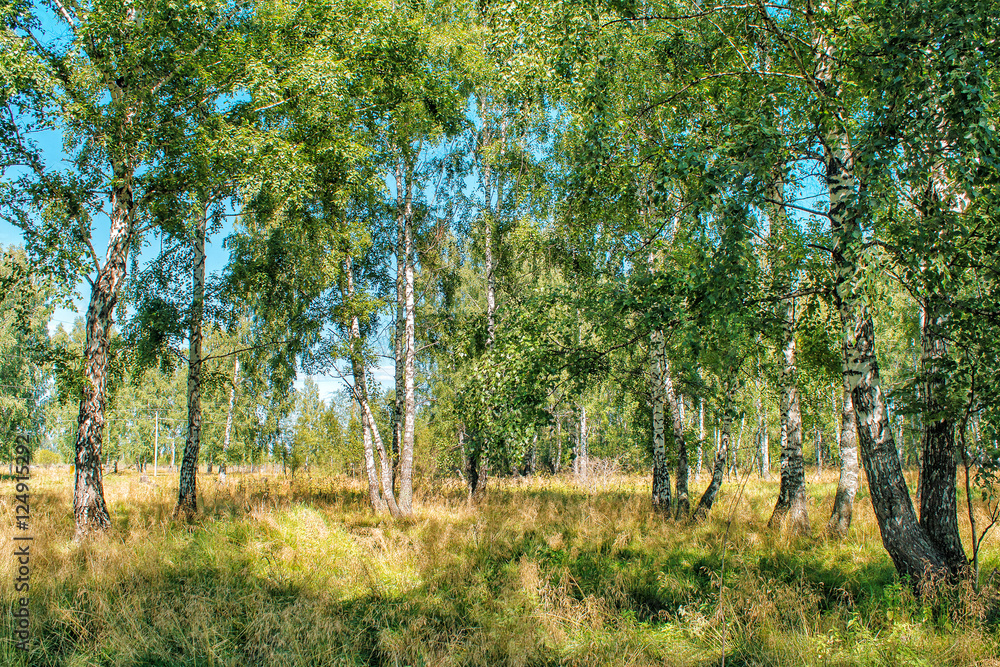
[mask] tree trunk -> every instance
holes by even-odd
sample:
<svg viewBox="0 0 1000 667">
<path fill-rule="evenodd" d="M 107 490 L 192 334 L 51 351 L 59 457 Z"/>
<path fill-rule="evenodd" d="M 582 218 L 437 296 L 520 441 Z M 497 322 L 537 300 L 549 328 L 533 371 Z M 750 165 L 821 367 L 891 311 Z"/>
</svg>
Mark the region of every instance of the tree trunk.
<svg viewBox="0 0 1000 667">
<path fill-rule="evenodd" d="M 233 418 L 240 365 L 238 353 L 234 357 L 234 365 L 232 386 L 230 392 L 222 452 L 221 461 L 219 467 L 219 479 L 220 483 L 225 483 L 227 474 L 226 467 L 227 455 L 231 437 Z"/>
<path fill-rule="evenodd" d="M 178 503 L 174 515 L 189 521 L 197 513 L 197 472 L 200 442 L 202 414 L 201 405 L 202 326 L 205 292 L 205 247 L 207 216 L 207 205 L 201 204 L 194 241 L 193 294 L 190 328 L 188 381 L 187 392 L 188 416 L 188 430 L 180 473 Z"/>
<path fill-rule="evenodd" d="M 823 467 L 822 446 L 823 442 L 822 437 L 822 433 L 818 425 L 814 429 L 814 445 L 816 454 L 817 470 L 817 479 L 822 475 Z"/>
<path fill-rule="evenodd" d="M 537 459 L 537 449 L 538 435 L 536 431 L 533 437 L 532 444 L 528 452 L 528 459 L 526 467 L 527 474 L 533 477 L 536 473 Z"/>
<path fill-rule="evenodd" d="M 371 413 L 368 403 L 367 374 L 362 355 L 362 347 L 363 343 L 360 332 L 360 323 L 357 314 L 353 312 L 355 291 L 352 259 L 349 254 L 345 259 L 344 270 L 346 284 L 345 295 L 352 308 L 348 333 L 353 385 L 353 398 L 358 406 L 361 416 L 365 467 L 368 484 L 370 502 L 376 513 L 381 514 L 390 511 L 394 516 L 398 514 L 393 494 L 392 471 L 391 462 L 380 443 L 379 450 L 381 465 L 381 477 L 377 469 L 373 432 L 374 420 L 369 417 Z M 380 492 L 379 483 L 380 476 L 383 488 Z"/>
<path fill-rule="evenodd" d="M 699 435 L 696 452 L 696 463 L 695 474 L 696 478 L 700 478 L 704 456 L 703 448 L 705 437 L 705 432 L 704 419 L 705 415 L 704 404 L 704 397 L 699 397 Z"/>
<path fill-rule="evenodd" d="M 158 410 L 155 414 L 154 429 L 154 476 L 158 476 L 158 431 L 159 413 Z"/>
<path fill-rule="evenodd" d="M 782 398 L 782 430 L 781 481 L 778 499 L 769 522 L 769 526 L 782 526 L 787 521 L 790 528 L 796 533 L 807 533 L 809 529 L 808 508 L 805 487 L 804 462 L 802 455 L 802 427 L 796 367 L 796 346 L 794 334 L 795 312 L 795 299 L 789 299 L 784 322 L 784 366 L 782 372 L 783 393 Z"/>
<path fill-rule="evenodd" d="M 106 402 L 108 351 L 114 312 L 120 287 L 126 276 L 127 256 L 132 240 L 134 222 L 133 171 L 131 167 L 119 162 L 112 165 L 115 179 L 111 194 L 111 217 L 110 238 L 104 265 L 99 270 L 93 285 L 86 320 L 85 363 L 78 420 L 78 431 L 75 444 L 75 478 L 74 499 L 75 537 L 79 539 L 94 531 L 104 530 L 110 526 L 110 516 L 104 499 L 102 473 L 102 445 Z"/>
<path fill-rule="evenodd" d="M 668 515 L 671 508 L 671 490 L 666 448 L 665 412 L 666 384 L 666 353 L 664 337 L 662 330 L 655 330 L 651 335 L 650 353 L 653 414 L 652 418 L 653 434 L 653 462 L 652 503 L 654 510 Z"/>
<path fill-rule="evenodd" d="M 722 484 L 727 464 L 733 419 L 732 411 L 735 390 L 731 381 L 726 383 L 726 388 L 721 435 L 716 451 L 710 483 L 703 494 L 694 513 L 691 518 L 692 521 L 703 521 L 708 515 L 713 506 L 715 499 Z"/>
<path fill-rule="evenodd" d="M 486 455 L 481 437 L 481 431 L 476 430 L 471 436 L 468 441 L 470 446 L 466 459 L 469 494 L 470 501 L 484 490 L 487 477 Z"/>
<path fill-rule="evenodd" d="M 412 472 L 413 466 L 416 400 L 415 395 L 415 302 L 413 228 L 413 169 L 409 161 L 401 156 L 396 171 L 397 201 L 397 307 L 396 430 L 400 464 L 398 504 L 399 510 L 403 516 L 412 516 Z"/>
<path fill-rule="evenodd" d="M 576 468 L 578 477 L 586 483 L 588 476 L 588 472 L 589 463 L 587 414 L 585 405 L 580 405 L 578 409 L 579 417 L 577 443 L 577 451 Z"/>
<path fill-rule="evenodd" d="M 849 386 L 844 383 L 841 404 L 841 425 L 838 439 L 841 462 L 839 482 L 832 513 L 827 528 L 830 535 L 836 537 L 843 537 L 847 535 L 851 523 L 854 499 L 858 490 L 860 482 L 855 417 Z"/>
<path fill-rule="evenodd" d="M 486 280 L 487 348 L 491 347 L 495 339 L 496 287 L 496 278 L 495 273 L 496 267 L 494 247 L 495 225 L 495 216 L 492 208 L 493 186 L 491 181 L 492 171 L 489 161 L 484 161 L 482 167 L 482 185 L 485 197 L 485 209 L 483 236 L 484 262 L 485 266 Z M 484 129 L 484 141 L 488 141 L 488 135 Z M 498 189 L 497 195 L 499 208 L 499 199 L 502 194 Z"/>
<path fill-rule="evenodd" d="M 858 242 L 859 194 L 848 157 L 846 137 L 835 132 L 826 137 L 827 163 L 827 182 L 829 191 L 831 228 L 835 241 L 834 262 L 836 273 L 835 299 L 844 329 L 844 367 L 845 381 L 851 390 L 860 454 L 868 478 L 870 495 L 884 545 L 900 574 L 909 577 L 915 582 L 946 577 L 951 573 L 946 561 L 917 521 L 892 435 L 888 413 L 880 384 L 880 375 L 875 354 L 874 327 L 872 318 L 864 302 L 855 292 L 853 283 Z M 832 62 L 832 52 L 826 56 Z"/>
<path fill-rule="evenodd" d="M 946 399 L 947 383 L 942 364 L 947 358 L 944 305 L 939 298 L 931 297 L 926 299 L 921 311 L 923 384 L 923 457 L 921 462 L 920 495 L 920 524 L 939 551 L 953 574 L 957 575 L 967 567 L 968 562 L 960 538 L 957 517 L 957 463 L 953 420 L 947 413 Z"/>
<path fill-rule="evenodd" d="M 556 442 L 557 450 L 554 465 L 554 473 L 558 474 L 561 470 L 562 456 L 562 449 L 561 426 L 562 422 L 560 417 L 556 417 Z"/>
<path fill-rule="evenodd" d="M 757 439 L 759 470 L 759 474 L 762 479 L 770 480 L 769 441 L 769 435 L 762 403 L 762 388 L 758 385 L 755 400 L 755 404 L 757 415 Z"/>
<path fill-rule="evenodd" d="M 730 464 L 731 475 L 732 474 L 737 477 L 739 476 L 738 459 L 742 444 L 742 440 L 745 430 L 745 413 L 741 418 L 740 430 L 735 445 L 732 449 L 732 458 Z"/>
<path fill-rule="evenodd" d="M 677 503 L 675 515 L 677 519 L 686 518 L 690 511 L 690 506 L 688 486 L 688 454 L 683 429 L 683 419 L 680 404 L 675 393 L 671 371 L 668 358 L 664 354 L 664 382 L 666 402 L 670 410 L 671 416 L 673 439 L 677 446 L 677 466 L 676 489 Z"/>
<path fill-rule="evenodd" d="M 796 299 L 792 297 L 785 300 L 785 309 L 782 320 L 783 348 L 781 423 L 782 445 L 780 468 L 780 488 L 775 507 L 768 526 L 783 526 L 786 522 L 795 533 L 807 533 L 809 529 L 808 505 L 805 487 L 804 462 L 802 452 L 802 424 L 796 360 Z M 771 183 L 771 194 L 773 201 L 771 239 L 786 239 L 790 225 L 785 208 L 784 182 L 781 173 L 776 171 Z M 795 271 L 794 266 L 781 278 L 788 289 L 793 290 L 796 284 Z"/>
</svg>

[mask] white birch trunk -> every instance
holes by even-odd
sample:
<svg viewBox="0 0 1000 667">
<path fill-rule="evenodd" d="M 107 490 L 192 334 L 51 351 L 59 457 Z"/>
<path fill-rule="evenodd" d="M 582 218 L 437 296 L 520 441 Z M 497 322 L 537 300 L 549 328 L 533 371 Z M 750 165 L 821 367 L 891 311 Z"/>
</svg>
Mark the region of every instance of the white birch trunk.
<svg viewBox="0 0 1000 667">
<path fill-rule="evenodd" d="M 669 514 L 671 507 L 671 492 L 666 447 L 665 411 L 666 395 L 666 353 L 663 332 L 656 329 L 651 335 L 650 349 L 651 383 L 651 390 L 653 409 L 653 461 L 652 504 L 655 510 Z"/>
<path fill-rule="evenodd" d="M 396 397 L 396 439 L 398 443 L 399 463 L 399 490 L 397 503 L 402 516 L 412 516 L 412 471 L 413 467 L 416 401 L 415 396 L 415 286 L 413 232 L 413 165 L 401 155 L 396 170 L 397 202 L 397 304 Z"/>
<path fill-rule="evenodd" d="M 668 356 L 663 354 L 663 379 L 666 404 L 670 411 L 673 440 L 677 447 L 677 463 L 676 492 L 677 500 L 676 515 L 678 519 L 687 517 L 690 511 L 690 504 L 688 488 L 688 455 L 683 430 L 682 410 L 674 389 L 672 374 Z"/>
<path fill-rule="evenodd" d="M 199 211 L 194 240 L 193 291 L 192 311 L 190 328 L 187 402 L 188 406 L 188 431 L 180 474 L 180 481 L 177 506 L 175 512 L 177 516 L 190 520 L 197 511 L 197 470 L 200 445 L 202 414 L 201 406 L 202 326 L 205 292 L 205 246 L 207 226 L 207 204 L 202 203 Z"/>
</svg>

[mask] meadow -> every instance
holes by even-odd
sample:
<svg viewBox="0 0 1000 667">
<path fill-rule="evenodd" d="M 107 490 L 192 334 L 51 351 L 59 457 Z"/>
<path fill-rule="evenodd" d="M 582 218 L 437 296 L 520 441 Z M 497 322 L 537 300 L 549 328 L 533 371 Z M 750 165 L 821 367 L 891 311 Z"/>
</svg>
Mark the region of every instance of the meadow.
<svg viewBox="0 0 1000 667">
<path fill-rule="evenodd" d="M 398 522 L 373 516 L 361 481 L 343 477 L 231 474 L 225 486 L 205 474 L 199 482 L 202 514 L 192 526 L 170 519 L 177 492 L 176 475 L 162 473 L 147 485 L 132 471 L 105 475 L 105 490 L 115 526 L 105 535 L 80 543 L 73 542 L 72 477 L 66 467 L 33 470 L 31 493 L 30 651 L 15 648 L 11 613 L 6 614 L 0 644 L 0 664 L 14 667 L 44 665 L 248 666 L 349 665 L 419 666 L 500 665 L 732 665 L 1000 665 L 1000 575 L 988 576 L 1000 563 L 1000 550 L 988 539 L 982 555 L 983 585 L 940 590 L 919 600 L 898 577 L 882 546 L 865 489 L 859 495 L 849 537 L 832 541 L 823 534 L 836 486 L 835 471 L 810 482 L 812 535 L 796 537 L 766 528 L 778 481 L 729 478 L 708 522 L 693 526 L 664 519 L 649 510 L 648 478 L 618 475 L 593 477 L 587 485 L 566 477 L 490 481 L 485 495 L 472 504 L 459 481 L 422 481 L 417 487 L 415 520 Z M 0 487 L 4 551 L 1 569 L 4 608 L 14 610 L 14 483 L 5 475 Z"/>
</svg>

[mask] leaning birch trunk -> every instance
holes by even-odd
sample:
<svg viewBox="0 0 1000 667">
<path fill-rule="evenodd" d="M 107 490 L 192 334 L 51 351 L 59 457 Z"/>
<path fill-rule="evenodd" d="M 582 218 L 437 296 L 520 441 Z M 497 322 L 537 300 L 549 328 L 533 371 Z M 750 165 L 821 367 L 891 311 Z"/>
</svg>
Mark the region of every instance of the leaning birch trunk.
<svg viewBox="0 0 1000 667">
<path fill-rule="evenodd" d="M 202 325 L 205 291 L 205 243 L 207 219 L 207 206 L 202 204 L 198 214 L 194 242 L 193 297 L 191 313 L 188 368 L 187 398 L 188 408 L 188 424 L 187 437 L 181 466 L 178 499 L 175 516 L 189 520 L 197 513 L 197 471 L 200 442 L 202 414 L 201 407 Z"/>
<path fill-rule="evenodd" d="M 383 490 L 383 497 L 392 516 L 397 517 L 403 516 L 393 494 L 393 476 L 392 463 L 381 438 L 376 421 L 371 411 L 369 402 L 365 399 L 359 403 L 363 419 L 366 425 L 379 458 L 381 466 L 381 478 Z"/>
<path fill-rule="evenodd" d="M 234 366 L 232 386 L 230 392 L 226 424 L 223 443 L 222 454 L 219 469 L 219 483 L 225 483 L 227 474 L 227 455 L 231 437 L 233 419 L 240 364 L 238 353 L 234 357 Z"/>
<path fill-rule="evenodd" d="M 676 489 L 677 502 L 675 518 L 679 519 L 686 518 L 690 511 L 690 506 L 688 486 L 688 457 L 686 443 L 684 438 L 682 414 L 673 384 L 672 376 L 668 358 L 664 354 L 664 383 L 666 402 L 671 414 L 673 439 L 677 446 L 678 456 L 677 460 Z"/>
<path fill-rule="evenodd" d="M 949 569 L 944 559 L 917 521 L 892 436 L 876 358 L 873 321 L 864 301 L 855 291 L 855 277 L 861 237 L 859 221 L 865 202 L 854 174 L 850 140 L 839 119 L 850 116 L 839 104 L 841 87 L 834 68 L 840 66 L 838 55 L 824 28 L 814 24 L 813 45 L 817 59 L 813 80 L 822 105 L 842 111 L 827 115 L 820 137 L 825 153 L 831 235 L 834 239 L 833 258 L 835 277 L 834 296 L 844 330 L 844 374 L 852 395 L 860 453 L 868 479 L 872 502 L 884 545 L 899 573 L 917 582 L 949 575 Z M 822 15 L 834 11 L 825 0 L 817 7 Z"/>
<path fill-rule="evenodd" d="M 841 426 L 838 440 L 841 462 L 839 483 L 831 516 L 827 526 L 828 534 L 834 537 L 843 537 L 847 535 L 852 519 L 854 499 L 859 488 L 860 481 L 855 416 L 849 387 L 845 384 L 843 388 L 843 397 L 841 403 Z"/>
<path fill-rule="evenodd" d="M 726 389 L 721 434 L 717 448 L 710 482 L 702 496 L 695 511 L 691 517 L 691 521 L 697 522 L 706 519 L 712 508 L 718 493 L 722 485 L 727 465 L 733 418 L 732 417 L 732 408 L 735 392 L 731 381 L 726 384 Z"/>
<path fill-rule="evenodd" d="M 78 429 L 75 443 L 74 498 L 75 538 L 79 539 L 94 531 L 101 531 L 110 527 L 110 517 L 103 493 L 102 464 L 102 446 L 105 421 L 108 355 L 113 317 L 120 287 L 126 276 L 127 258 L 134 230 L 133 169 L 127 164 L 119 162 L 112 164 L 115 178 L 111 193 L 111 217 L 110 238 L 105 261 L 92 285 L 92 291 L 86 317 L 85 363 L 78 419 Z"/>
<path fill-rule="evenodd" d="M 362 358 L 360 326 L 358 315 L 352 312 L 348 333 L 353 385 L 353 397 L 359 408 L 361 414 L 365 467 L 368 484 L 370 502 L 376 513 L 381 514 L 389 510 L 392 493 L 391 465 L 388 469 L 389 479 L 383 478 L 383 485 L 388 491 L 384 494 L 380 489 L 372 433 L 368 417 L 367 375 Z M 355 294 L 352 258 L 348 255 L 344 262 L 347 301 L 352 304 Z M 383 473 L 388 462 L 383 459 Z"/>
<path fill-rule="evenodd" d="M 651 335 L 650 356 L 653 414 L 653 462 L 652 503 L 654 510 L 668 515 L 671 508 L 671 491 L 666 451 L 665 408 L 665 398 L 666 354 L 664 336 L 662 330 L 655 330 Z"/>
<path fill-rule="evenodd" d="M 833 130 L 825 136 L 831 228 L 835 241 L 834 260 L 836 280 L 834 295 L 844 329 L 844 379 L 851 390 L 860 454 L 869 482 L 870 495 L 883 542 L 899 573 L 917 582 L 947 576 L 950 570 L 945 560 L 917 520 L 892 435 L 876 357 L 873 319 L 864 302 L 855 291 L 853 284 L 859 244 L 855 234 L 859 229 L 858 221 L 860 204 L 845 135 Z M 831 47 L 824 54 L 824 67 L 832 67 L 834 55 Z M 832 79 L 824 75 L 821 68 L 819 81 Z"/>
</svg>

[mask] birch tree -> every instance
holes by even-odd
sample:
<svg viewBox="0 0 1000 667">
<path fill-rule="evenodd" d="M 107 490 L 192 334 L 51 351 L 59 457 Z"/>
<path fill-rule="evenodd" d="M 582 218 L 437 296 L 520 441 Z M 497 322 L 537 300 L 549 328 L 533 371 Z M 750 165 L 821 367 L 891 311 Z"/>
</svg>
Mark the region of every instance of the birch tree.
<svg viewBox="0 0 1000 667">
<path fill-rule="evenodd" d="M 69 39 L 57 39 L 29 16 L 15 17 L 4 37 L 45 72 L 38 80 L 49 92 L 45 109 L 37 109 L 36 118 L 50 113 L 53 128 L 65 132 L 72 171 L 60 173 L 33 159 L 22 184 L 48 212 L 42 218 L 21 218 L 27 241 L 35 253 L 62 256 L 61 265 L 70 272 L 93 274 L 87 315 L 86 360 L 76 443 L 74 509 L 77 537 L 109 527 L 110 517 L 104 500 L 101 467 L 109 342 L 116 308 L 127 271 L 129 254 L 151 222 L 140 215 L 145 201 L 157 186 L 141 176 L 160 156 L 160 128 L 192 107 L 186 83 L 198 58 L 214 47 L 214 39 L 227 20 L 222 5 L 140 7 L 132 3 L 86 2 L 54 5 L 54 21 Z M 106 217 L 110 224 L 104 258 L 100 259 L 101 242 L 93 239 L 94 224 Z M 58 234 L 61 225 L 73 231 L 68 235 Z"/>
</svg>

